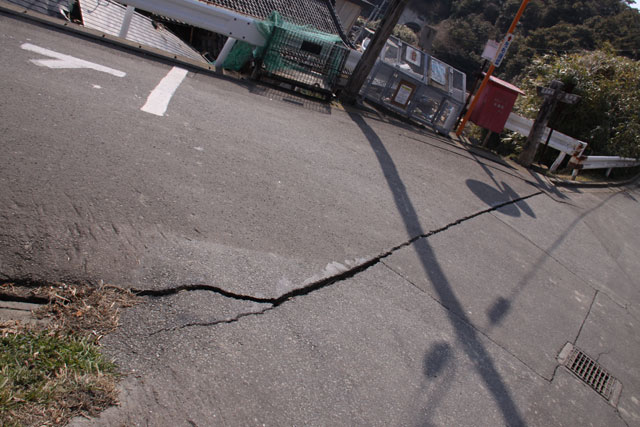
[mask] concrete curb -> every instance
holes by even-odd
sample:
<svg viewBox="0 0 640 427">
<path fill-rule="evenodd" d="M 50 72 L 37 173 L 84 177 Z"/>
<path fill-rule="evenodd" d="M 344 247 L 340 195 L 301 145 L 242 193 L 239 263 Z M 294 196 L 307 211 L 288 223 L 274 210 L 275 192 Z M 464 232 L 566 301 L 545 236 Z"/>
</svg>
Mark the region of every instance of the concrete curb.
<svg viewBox="0 0 640 427">
<path fill-rule="evenodd" d="M 586 188 L 597 188 L 620 187 L 632 184 L 640 180 L 640 174 L 639 174 L 631 178 L 623 181 L 590 182 L 584 182 L 572 181 L 559 178 L 555 177 L 547 177 L 548 181 L 554 185 L 558 187 Z"/>
</svg>

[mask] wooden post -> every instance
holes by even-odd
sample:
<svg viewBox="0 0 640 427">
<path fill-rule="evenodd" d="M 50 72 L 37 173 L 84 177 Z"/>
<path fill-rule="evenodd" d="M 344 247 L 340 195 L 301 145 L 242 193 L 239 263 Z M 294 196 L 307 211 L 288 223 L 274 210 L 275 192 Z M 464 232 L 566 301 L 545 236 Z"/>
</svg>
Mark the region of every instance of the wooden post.
<svg viewBox="0 0 640 427">
<path fill-rule="evenodd" d="M 487 147 L 488 143 L 490 139 L 493 134 L 492 130 L 491 132 L 490 130 L 485 137 L 482 143 L 482 147 Z"/>
<path fill-rule="evenodd" d="M 360 90 L 375 64 L 376 60 L 398 21 L 408 1 L 409 0 L 391 0 L 389 7 L 378 28 L 374 36 L 354 70 L 348 81 L 346 86 L 341 95 L 341 99 L 344 103 L 353 104 L 357 101 Z"/>
<path fill-rule="evenodd" d="M 559 81 L 553 81 L 550 87 L 553 91 L 552 96 L 545 96 L 544 101 L 533 124 L 523 150 L 518 159 L 518 163 L 524 166 L 530 166 L 533 162 L 541 139 L 543 135 L 552 113 L 562 94 L 563 83 Z"/>
</svg>

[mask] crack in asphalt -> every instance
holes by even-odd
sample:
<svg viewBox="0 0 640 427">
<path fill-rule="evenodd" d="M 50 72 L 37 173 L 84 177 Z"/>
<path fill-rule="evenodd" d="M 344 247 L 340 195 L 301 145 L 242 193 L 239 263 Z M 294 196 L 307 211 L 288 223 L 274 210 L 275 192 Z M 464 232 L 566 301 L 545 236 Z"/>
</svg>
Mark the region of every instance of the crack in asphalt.
<svg viewBox="0 0 640 427">
<path fill-rule="evenodd" d="M 273 304 L 275 300 L 272 298 L 262 298 L 249 295 L 239 294 L 231 292 L 216 286 L 201 284 L 194 285 L 184 285 L 176 287 L 156 290 L 142 290 L 131 288 L 130 291 L 138 296 L 162 297 L 174 295 L 184 291 L 197 291 L 202 290 L 216 293 L 228 298 L 244 301 L 247 301 L 259 303 L 268 303 Z"/>
<path fill-rule="evenodd" d="M 415 236 L 392 248 L 337 274 L 317 280 L 273 298 L 266 298 L 232 292 L 217 286 L 202 284 L 183 285 L 169 288 L 152 290 L 132 288 L 128 289 L 137 296 L 160 298 L 174 295 L 184 291 L 209 291 L 231 299 L 262 304 L 267 304 L 271 306 L 259 311 L 243 312 L 231 318 L 216 320 L 209 322 L 196 322 L 158 330 L 148 334 L 152 336 L 162 332 L 168 332 L 189 327 L 201 326 L 206 327 L 234 323 L 245 317 L 263 314 L 278 307 L 286 302 L 298 297 L 305 296 L 313 292 L 352 278 L 378 264 L 401 249 L 409 246 L 419 240 L 431 237 L 485 214 L 489 214 L 502 208 L 534 197 L 543 194 L 543 190 L 532 194 L 507 201 L 477 212 L 452 222 L 440 228 Z M 46 284 L 27 279 L 15 279 L 8 278 L 0 281 L 0 284 L 11 283 L 20 285 L 35 286 Z M 42 304 L 50 302 L 44 298 L 34 297 L 15 297 L 16 301 Z M 11 297 L 0 293 L 0 300 L 9 301 Z"/>
<path fill-rule="evenodd" d="M 42 305 L 47 304 L 51 301 L 48 298 L 35 296 L 31 295 L 27 296 L 14 295 L 8 293 L 0 292 L 0 301 L 13 302 L 17 302 L 35 304 Z M 16 283 L 14 282 L 8 281 L 7 283 Z M 4 281 L 0 283 L 0 284 L 4 284 Z"/>
<path fill-rule="evenodd" d="M 608 297 L 613 303 L 626 310 L 628 309 L 627 305 L 624 305 L 611 296 L 607 291 L 597 288 L 594 284 L 587 279 L 585 279 L 572 270 L 571 267 L 561 260 L 553 255 L 553 251 L 556 249 L 560 242 L 556 242 L 551 248 L 546 249 L 536 243 L 518 229 L 497 215 L 492 215 L 506 226 L 517 233 L 529 243 L 541 251 L 549 258 L 562 267 L 563 269 L 576 278 L 593 291 L 597 291 Z M 622 267 L 618 270 L 622 271 Z M 628 276 L 623 270 L 624 274 Z M 613 260 L 617 263 L 617 261 Z"/>
<path fill-rule="evenodd" d="M 627 422 L 623 415 L 620 411 L 619 408 L 616 408 L 616 413 L 617 415 L 624 424 L 628 427 L 630 427 L 630 426 L 629 422 Z"/>
<path fill-rule="evenodd" d="M 594 305 L 600 291 L 599 290 L 595 290 L 594 295 L 588 310 L 582 322 L 576 337 L 573 342 L 574 345 L 577 345 L 577 342 L 588 319 L 591 313 L 593 306 Z"/>
<path fill-rule="evenodd" d="M 215 320 L 208 322 L 194 322 L 168 328 L 163 328 L 155 331 L 148 334 L 148 338 L 164 332 L 171 332 L 182 329 L 190 327 L 206 327 L 215 326 L 221 324 L 230 324 L 235 323 L 241 320 L 242 318 L 250 316 L 258 316 L 276 308 L 272 305 L 260 311 L 253 311 L 241 313 L 233 318 L 229 318 L 220 320 Z"/>
<path fill-rule="evenodd" d="M 167 328 L 151 333 L 153 335 L 165 331 L 167 332 L 192 326 L 211 326 L 234 323 L 245 317 L 262 314 L 278 307 L 286 302 L 298 297 L 305 296 L 316 291 L 351 278 L 380 263 L 385 259 L 401 249 L 409 246 L 420 239 L 431 237 L 478 217 L 498 210 L 505 207 L 545 193 L 541 191 L 532 194 L 507 201 L 464 217 L 435 230 L 415 236 L 404 242 L 343 272 L 317 280 L 299 288 L 294 289 L 275 298 L 264 298 L 231 292 L 219 287 L 205 284 L 187 285 L 157 290 L 146 290 L 130 289 L 135 295 L 159 298 L 174 295 L 183 291 L 210 291 L 231 299 L 272 305 L 266 309 L 259 312 L 244 312 L 232 318 L 207 322 L 182 325 L 174 328 Z"/>
</svg>

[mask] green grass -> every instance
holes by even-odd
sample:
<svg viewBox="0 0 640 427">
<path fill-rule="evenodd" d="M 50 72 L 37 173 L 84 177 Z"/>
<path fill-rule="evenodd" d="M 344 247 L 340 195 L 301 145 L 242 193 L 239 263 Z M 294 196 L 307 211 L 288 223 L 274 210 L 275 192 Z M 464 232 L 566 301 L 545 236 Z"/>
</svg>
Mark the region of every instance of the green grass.
<svg viewBox="0 0 640 427">
<path fill-rule="evenodd" d="M 0 337 L 0 425 L 37 425 L 45 419 L 52 420 L 54 424 L 61 424 L 71 417 L 80 413 L 94 413 L 97 407 L 112 402 L 115 398 L 114 388 L 116 371 L 116 366 L 101 355 L 97 346 L 83 338 L 66 333 L 55 333 L 47 331 L 36 332 L 26 330 L 15 334 L 10 333 Z"/>
</svg>

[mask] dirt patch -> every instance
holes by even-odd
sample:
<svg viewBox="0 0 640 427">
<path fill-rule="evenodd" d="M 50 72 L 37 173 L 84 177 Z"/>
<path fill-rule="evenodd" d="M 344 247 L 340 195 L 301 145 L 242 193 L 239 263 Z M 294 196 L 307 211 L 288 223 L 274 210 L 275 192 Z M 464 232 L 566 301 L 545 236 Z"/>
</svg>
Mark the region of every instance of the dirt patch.
<svg viewBox="0 0 640 427">
<path fill-rule="evenodd" d="M 104 358 L 99 350 L 100 338 L 118 328 L 120 311 L 137 303 L 139 299 L 129 291 L 115 286 L 103 285 L 97 287 L 56 284 L 36 286 L 24 286 L 7 283 L 0 285 L 0 300 L 19 302 L 37 307 L 30 312 L 37 321 L 33 322 L 22 319 L 4 320 L 0 324 L 0 425 L 50 426 L 66 424 L 73 416 L 95 416 L 104 409 L 117 403 L 116 383 L 119 377 L 117 368 L 113 362 Z"/>
</svg>

